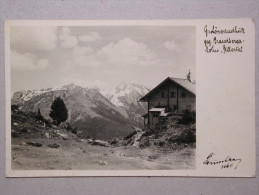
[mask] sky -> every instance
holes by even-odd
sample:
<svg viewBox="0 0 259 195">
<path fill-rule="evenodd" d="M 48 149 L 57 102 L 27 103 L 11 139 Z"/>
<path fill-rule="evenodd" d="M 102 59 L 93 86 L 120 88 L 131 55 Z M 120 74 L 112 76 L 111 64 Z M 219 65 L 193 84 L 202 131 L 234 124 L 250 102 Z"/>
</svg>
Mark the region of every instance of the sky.
<svg viewBox="0 0 259 195">
<path fill-rule="evenodd" d="M 196 52 L 195 26 L 14 26 L 10 28 L 11 68 L 11 81 L 12 93 L 19 90 L 38 89 L 43 89 L 59 85 L 73 83 L 86 87 L 96 87 L 107 90 L 111 90 L 122 81 L 132 82 L 142 84 L 151 88 L 157 85 L 169 76 L 180 78 L 185 78 L 190 68 L 192 80 L 195 80 Z"/>
</svg>

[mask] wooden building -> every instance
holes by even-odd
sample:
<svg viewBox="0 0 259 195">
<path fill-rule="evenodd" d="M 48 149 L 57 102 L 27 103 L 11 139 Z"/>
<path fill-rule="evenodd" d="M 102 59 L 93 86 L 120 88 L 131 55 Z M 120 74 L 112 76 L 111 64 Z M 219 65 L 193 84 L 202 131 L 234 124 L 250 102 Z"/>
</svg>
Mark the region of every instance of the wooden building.
<svg viewBox="0 0 259 195">
<path fill-rule="evenodd" d="M 144 119 L 144 126 L 148 125 L 151 126 L 156 124 L 159 122 L 159 118 L 165 117 L 169 114 L 171 114 L 185 110 L 196 111 L 196 102 L 195 83 L 191 81 L 190 76 L 190 72 L 189 72 L 186 79 L 169 77 L 167 78 L 141 98 L 140 101 L 148 103 L 148 113 L 142 116 Z"/>
</svg>

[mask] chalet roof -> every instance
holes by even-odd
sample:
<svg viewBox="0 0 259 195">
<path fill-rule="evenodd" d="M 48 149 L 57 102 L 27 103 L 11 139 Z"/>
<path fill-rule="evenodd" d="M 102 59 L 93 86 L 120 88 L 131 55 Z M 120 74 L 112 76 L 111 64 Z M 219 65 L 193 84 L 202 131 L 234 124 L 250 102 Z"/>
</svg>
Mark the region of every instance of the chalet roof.
<svg viewBox="0 0 259 195">
<path fill-rule="evenodd" d="M 186 79 L 177 78 L 169 77 L 169 78 L 177 83 L 187 90 L 191 92 L 195 95 L 196 95 L 196 89 L 195 91 L 196 87 L 195 84 Z"/>
<path fill-rule="evenodd" d="M 169 82 L 173 82 L 179 85 L 194 95 L 196 95 L 195 84 L 196 83 L 193 83 L 186 79 L 178 78 L 169 77 L 167 78 L 154 88 L 150 91 L 144 96 L 141 99 L 140 97 L 140 101 L 146 101 L 146 98 L 150 96 L 154 91 L 160 87 L 165 83 L 169 81 Z"/>
</svg>

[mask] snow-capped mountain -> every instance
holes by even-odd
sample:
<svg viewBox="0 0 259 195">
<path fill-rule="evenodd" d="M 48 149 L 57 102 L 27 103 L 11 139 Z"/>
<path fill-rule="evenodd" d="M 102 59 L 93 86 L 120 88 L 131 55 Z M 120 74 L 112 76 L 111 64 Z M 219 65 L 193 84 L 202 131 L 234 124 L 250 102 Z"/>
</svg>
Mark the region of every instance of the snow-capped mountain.
<svg viewBox="0 0 259 195">
<path fill-rule="evenodd" d="M 137 102 L 139 98 L 146 93 L 148 89 L 140 85 L 123 82 L 115 88 L 112 92 L 105 91 L 94 88 L 85 88 L 75 85 L 75 84 L 61 85 L 52 88 L 37 90 L 31 90 L 15 92 L 12 99 L 12 104 L 18 105 L 22 111 L 28 111 L 37 112 L 39 107 L 44 118 L 49 119 L 50 107 L 56 97 L 61 97 L 64 101 L 67 107 L 69 115 L 67 122 L 78 129 L 83 137 L 90 135 L 91 136 L 100 139 L 106 139 L 124 136 L 138 128 L 142 128 L 143 120 L 140 116 L 146 112 L 144 103 Z"/>
<path fill-rule="evenodd" d="M 137 84 L 135 83 L 131 83 L 126 81 L 122 81 L 115 89 L 111 91 L 107 91 L 101 90 L 100 92 L 106 97 L 114 104 L 118 106 L 124 106 L 124 104 L 122 98 L 126 96 L 127 98 L 127 102 L 134 103 L 134 105 L 136 105 L 139 98 L 144 95 L 149 91 L 149 89 L 142 85 Z"/>
<path fill-rule="evenodd" d="M 19 104 L 21 103 L 29 100 L 36 96 L 38 96 L 45 93 L 53 91 L 58 91 L 67 90 L 68 88 L 75 87 L 75 85 L 73 83 L 69 85 L 58 85 L 52 88 L 43 89 L 37 90 L 24 90 L 16 92 L 13 94 L 12 101 L 13 104 Z"/>
<path fill-rule="evenodd" d="M 150 90 L 144 86 L 139 84 L 122 81 L 115 89 L 109 92 L 103 90 L 99 91 L 109 100 L 120 109 L 121 114 L 122 114 L 138 127 L 141 128 L 143 127 L 143 119 L 140 117 L 147 112 L 147 107 L 146 103 L 141 102 L 137 101 L 143 96 Z"/>
</svg>

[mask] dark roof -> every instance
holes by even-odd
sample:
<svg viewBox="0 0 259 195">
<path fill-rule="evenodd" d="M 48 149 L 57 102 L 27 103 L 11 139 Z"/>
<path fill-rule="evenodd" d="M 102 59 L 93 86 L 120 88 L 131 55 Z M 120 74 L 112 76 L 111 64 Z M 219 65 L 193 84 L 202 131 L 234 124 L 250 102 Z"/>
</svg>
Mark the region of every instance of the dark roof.
<svg viewBox="0 0 259 195">
<path fill-rule="evenodd" d="M 186 79 L 178 78 L 169 77 L 167 78 L 154 88 L 150 91 L 144 96 L 141 99 L 140 97 L 140 101 L 146 101 L 146 98 L 150 96 L 154 91 L 160 87 L 165 83 L 169 81 L 170 82 L 176 83 L 178 85 L 182 87 L 194 95 L 196 95 L 196 92 L 195 87 L 196 89 L 195 83 L 193 83 Z"/>
</svg>

